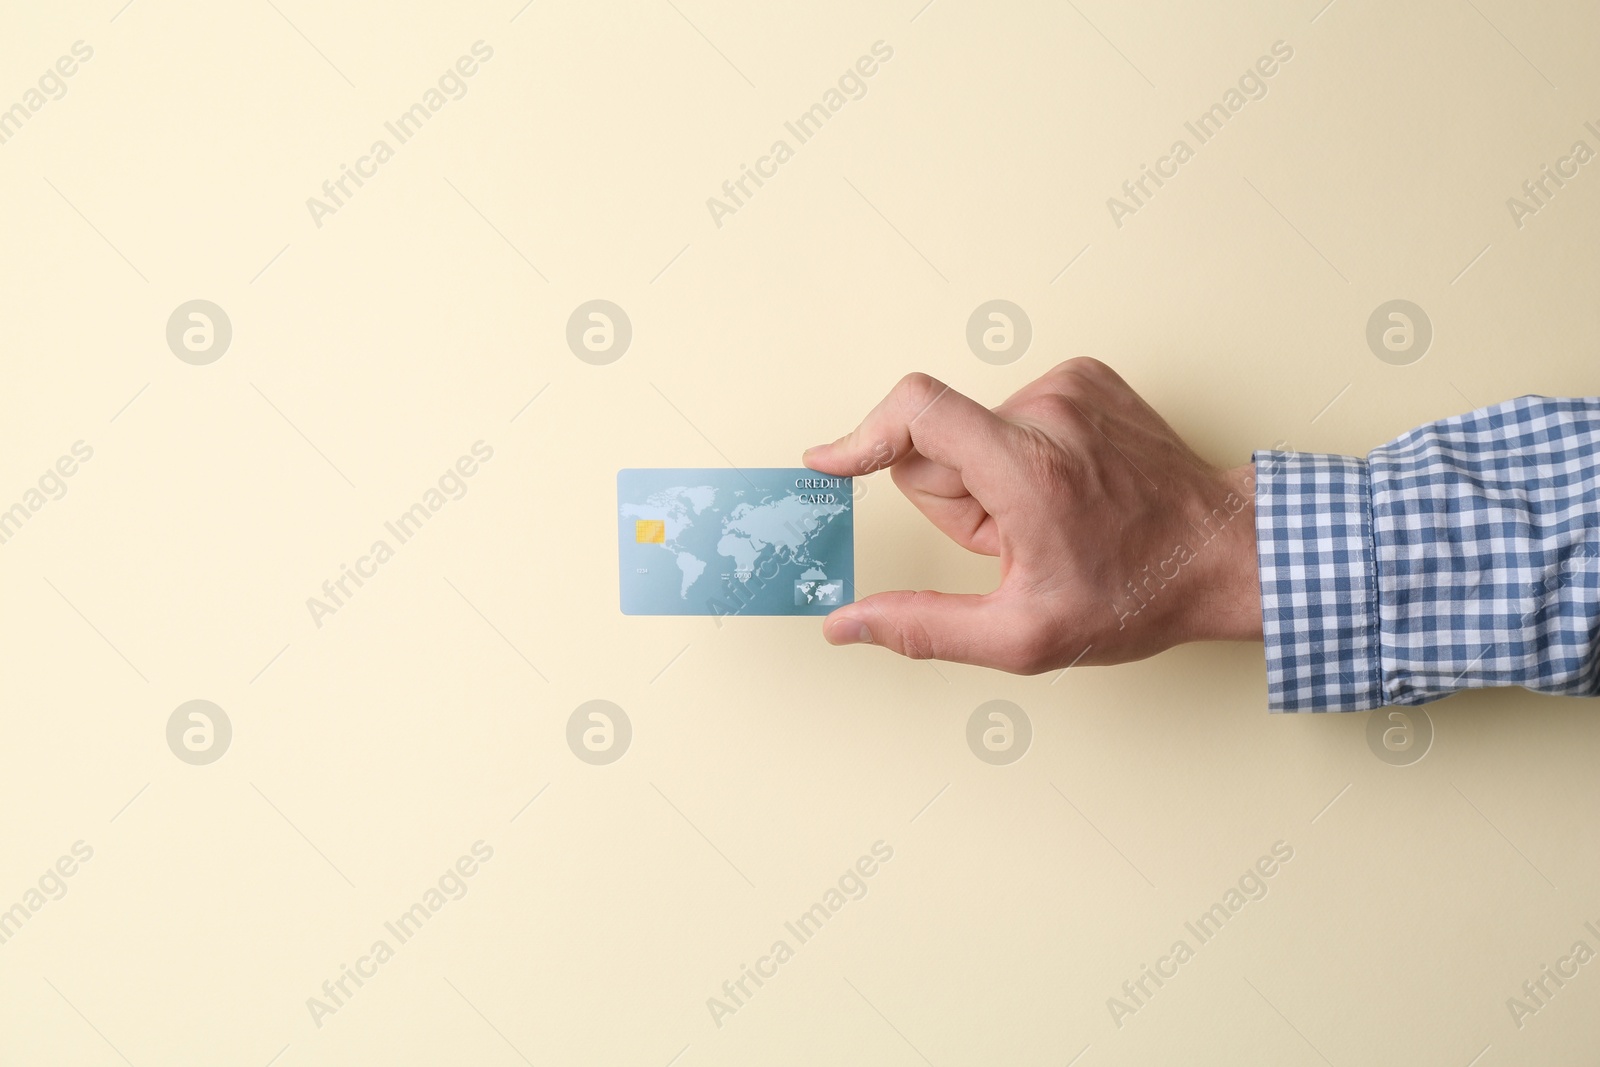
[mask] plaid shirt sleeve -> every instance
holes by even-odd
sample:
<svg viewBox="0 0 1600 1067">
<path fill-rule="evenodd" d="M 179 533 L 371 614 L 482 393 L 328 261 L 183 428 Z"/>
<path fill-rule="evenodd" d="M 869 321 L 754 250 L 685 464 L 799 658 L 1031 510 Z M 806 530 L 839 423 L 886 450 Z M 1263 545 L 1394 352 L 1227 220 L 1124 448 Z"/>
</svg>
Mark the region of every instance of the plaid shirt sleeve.
<svg viewBox="0 0 1600 1067">
<path fill-rule="evenodd" d="M 1371 452 L 1367 458 L 1271 451 L 1256 451 L 1256 527 L 1270 711 L 1362 711 L 1384 705 L 1418 705 L 1470 687 L 1519 686 L 1550 695 L 1600 696 L 1600 399 L 1524 397 L 1422 426 Z"/>
</svg>

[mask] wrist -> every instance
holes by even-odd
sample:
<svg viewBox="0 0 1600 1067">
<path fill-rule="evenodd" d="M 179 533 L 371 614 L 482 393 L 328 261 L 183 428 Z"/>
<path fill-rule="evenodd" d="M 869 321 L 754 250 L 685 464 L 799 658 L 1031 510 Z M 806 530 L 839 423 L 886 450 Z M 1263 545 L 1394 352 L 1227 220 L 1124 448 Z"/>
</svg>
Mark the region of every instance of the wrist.
<svg viewBox="0 0 1600 1067">
<path fill-rule="evenodd" d="M 1261 641 L 1263 633 L 1256 532 L 1255 476 L 1253 463 L 1216 472 L 1198 513 L 1188 527 L 1199 572 L 1193 595 L 1185 597 L 1189 616 L 1179 638 L 1186 641 L 1207 640 Z"/>
<path fill-rule="evenodd" d="M 1256 525 L 1256 481 L 1253 461 L 1222 472 L 1235 501 L 1243 505 L 1230 524 L 1231 541 L 1226 545 L 1228 566 L 1224 579 L 1226 608 L 1219 613 L 1222 626 L 1217 639 L 1228 640 L 1262 641 L 1263 626 Z"/>
</svg>

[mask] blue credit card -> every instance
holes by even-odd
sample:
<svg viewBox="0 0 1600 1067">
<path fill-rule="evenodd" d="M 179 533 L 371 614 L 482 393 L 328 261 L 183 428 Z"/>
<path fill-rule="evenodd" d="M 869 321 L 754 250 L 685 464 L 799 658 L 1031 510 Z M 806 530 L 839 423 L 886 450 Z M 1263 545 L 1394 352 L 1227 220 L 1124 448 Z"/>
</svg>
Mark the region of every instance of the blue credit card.
<svg viewBox="0 0 1600 1067">
<path fill-rule="evenodd" d="M 618 527 L 621 610 L 629 615 L 824 615 L 854 599 L 853 481 L 804 468 L 621 469 L 618 473 Z"/>
</svg>

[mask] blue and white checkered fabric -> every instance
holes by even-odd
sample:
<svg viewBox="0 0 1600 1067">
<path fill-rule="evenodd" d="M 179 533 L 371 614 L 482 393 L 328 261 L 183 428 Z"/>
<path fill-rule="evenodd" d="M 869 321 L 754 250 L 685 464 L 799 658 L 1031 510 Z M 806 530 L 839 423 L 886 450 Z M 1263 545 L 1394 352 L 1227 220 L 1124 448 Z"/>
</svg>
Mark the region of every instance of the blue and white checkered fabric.
<svg viewBox="0 0 1600 1067">
<path fill-rule="evenodd" d="M 1554 695 L 1600 696 L 1600 399 L 1524 397 L 1419 427 L 1360 459 L 1341 456 L 1257 451 L 1257 533 L 1270 711 L 1344 711 L 1427 703 L 1460 689 L 1512 685 Z"/>
</svg>

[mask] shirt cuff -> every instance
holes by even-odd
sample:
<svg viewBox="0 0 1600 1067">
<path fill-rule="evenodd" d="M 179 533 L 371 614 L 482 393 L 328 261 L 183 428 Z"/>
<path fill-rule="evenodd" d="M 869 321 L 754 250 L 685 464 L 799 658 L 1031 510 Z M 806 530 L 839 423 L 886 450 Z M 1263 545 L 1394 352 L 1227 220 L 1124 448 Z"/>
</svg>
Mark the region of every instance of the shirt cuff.
<svg viewBox="0 0 1600 1067">
<path fill-rule="evenodd" d="M 1383 705 L 1378 632 L 1378 606 L 1369 467 L 1364 459 L 1337 455 L 1258 451 L 1253 454 L 1256 477 L 1256 528 L 1270 712 L 1367 710 Z"/>
</svg>

